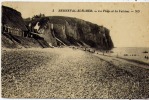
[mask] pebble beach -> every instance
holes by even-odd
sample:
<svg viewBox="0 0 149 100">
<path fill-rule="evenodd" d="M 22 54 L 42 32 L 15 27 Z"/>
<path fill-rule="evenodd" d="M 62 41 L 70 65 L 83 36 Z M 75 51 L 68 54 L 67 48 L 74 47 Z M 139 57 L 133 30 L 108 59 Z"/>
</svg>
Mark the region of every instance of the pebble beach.
<svg viewBox="0 0 149 100">
<path fill-rule="evenodd" d="M 104 56 L 82 51 L 78 49 L 76 50 L 71 48 L 66 47 L 62 48 L 51 48 L 43 49 L 39 48 L 33 49 L 2 49 L 2 73 L 1 77 L 2 81 L 2 98 L 53 98 L 57 99 L 64 98 L 64 99 L 71 98 L 76 98 L 80 99 L 85 98 L 92 99 L 90 98 L 102 99 L 106 99 L 110 98 L 114 99 L 145 98 L 149 98 L 149 70 L 147 65 L 142 65 L 136 64 L 126 60 L 114 57 L 110 57 Z"/>
</svg>

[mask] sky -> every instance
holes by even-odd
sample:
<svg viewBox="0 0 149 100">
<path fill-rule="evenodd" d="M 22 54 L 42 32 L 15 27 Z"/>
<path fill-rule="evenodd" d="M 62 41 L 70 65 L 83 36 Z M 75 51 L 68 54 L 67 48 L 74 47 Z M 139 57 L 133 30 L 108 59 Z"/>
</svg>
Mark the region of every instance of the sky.
<svg viewBox="0 0 149 100">
<path fill-rule="evenodd" d="M 68 2 L 56 2 L 58 3 L 50 2 L 4 2 L 1 4 L 15 9 L 20 12 L 21 12 L 23 18 L 28 18 L 41 13 L 46 15 L 47 16 L 64 16 L 73 17 L 85 20 L 85 21 L 89 21 L 96 24 L 101 25 L 108 28 L 110 31 L 110 35 L 114 43 L 115 48 L 116 47 L 149 47 L 149 3 L 115 3 L 91 2 L 87 2 L 83 3 L 79 2 Z M 102 12 L 58 12 L 59 9 L 76 9 L 74 10 L 82 9 L 86 10 L 87 9 L 91 9 L 95 11 L 101 10 Z M 111 12 L 107 13 L 102 11 L 108 10 L 112 11 L 113 10 L 117 10 L 118 12 Z M 129 13 L 123 12 L 119 12 L 120 11 L 118 10 L 125 11 L 135 11 Z M 54 12 L 52 12 L 53 10 L 54 8 Z"/>
</svg>

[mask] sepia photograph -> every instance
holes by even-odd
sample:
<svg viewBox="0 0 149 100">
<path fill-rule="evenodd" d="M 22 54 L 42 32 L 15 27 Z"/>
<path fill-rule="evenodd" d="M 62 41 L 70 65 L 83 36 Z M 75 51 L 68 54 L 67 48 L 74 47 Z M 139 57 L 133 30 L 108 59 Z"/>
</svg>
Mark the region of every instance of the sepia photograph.
<svg viewBox="0 0 149 100">
<path fill-rule="evenodd" d="M 25 98 L 32 99 L 106 99 L 145 99 L 149 98 L 149 2 L 45 2 L 9 1 L 1 2 L 1 98 L 21 99 Z"/>
</svg>

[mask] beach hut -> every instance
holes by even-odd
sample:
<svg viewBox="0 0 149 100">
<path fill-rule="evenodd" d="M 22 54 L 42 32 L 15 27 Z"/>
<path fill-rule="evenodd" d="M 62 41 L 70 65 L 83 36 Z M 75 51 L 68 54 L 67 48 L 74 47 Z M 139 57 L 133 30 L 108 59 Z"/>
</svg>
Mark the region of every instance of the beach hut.
<svg viewBox="0 0 149 100">
<path fill-rule="evenodd" d="M 5 34 L 9 33 L 13 35 L 19 36 L 23 36 L 24 37 L 26 33 L 27 29 L 25 25 L 25 23 L 21 15 L 21 13 L 13 9 L 8 7 L 2 6 L 2 33 L 6 33 Z"/>
</svg>

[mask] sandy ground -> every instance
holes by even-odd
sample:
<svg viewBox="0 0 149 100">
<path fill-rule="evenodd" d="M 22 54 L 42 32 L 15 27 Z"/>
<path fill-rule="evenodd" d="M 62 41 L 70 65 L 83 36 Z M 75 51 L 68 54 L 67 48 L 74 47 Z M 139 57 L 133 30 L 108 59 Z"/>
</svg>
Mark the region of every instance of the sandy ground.
<svg viewBox="0 0 149 100">
<path fill-rule="evenodd" d="M 5 98 L 105 98 L 103 99 L 110 98 L 149 98 L 149 71 L 148 66 L 144 65 L 140 65 L 135 63 L 114 57 L 110 57 L 87 52 L 80 50 L 74 50 L 70 48 L 51 48 L 47 49 L 26 49 L 2 50 L 2 97 Z"/>
</svg>

